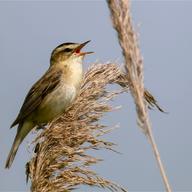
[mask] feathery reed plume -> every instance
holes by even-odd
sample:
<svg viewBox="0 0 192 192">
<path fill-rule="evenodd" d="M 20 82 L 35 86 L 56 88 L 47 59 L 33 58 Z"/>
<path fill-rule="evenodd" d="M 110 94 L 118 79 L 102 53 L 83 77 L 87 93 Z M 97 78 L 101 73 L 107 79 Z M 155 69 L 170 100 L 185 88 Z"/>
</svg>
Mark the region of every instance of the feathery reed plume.
<svg viewBox="0 0 192 192">
<path fill-rule="evenodd" d="M 171 190 L 163 165 L 161 161 L 159 152 L 152 133 L 151 125 L 149 119 L 147 107 L 146 103 L 144 99 L 145 94 L 143 79 L 144 78 L 143 73 L 143 62 L 140 51 L 136 34 L 133 28 L 131 20 L 130 5 L 130 0 L 108 0 L 108 6 L 111 13 L 111 17 L 113 25 L 117 32 L 119 41 L 125 60 L 125 68 L 127 72 L 127 77 L 129 81 L 130 85 L 130 91 L 133 97 L 135 102 L 138 120 L 138 124 L 142 129 L 151 143 L 160 171 L 163 180 L 165 185 L 166 191 L 170 192 Z"/>
<path fill-rule="evenodd" d="M 98 122 L 105 112 L 113 111 L 113 108 L 106 102 L 117 95 L 127 90 L 129 84 L 127 79 L 116 64 L 96 64 L 91 67 L 86 74 L 79 95 L 73 105 L 61 116 L 50 124 L 49 124 L 47 128 L 43 130 L 35 140 L 36 146 L 34 156 L 26 166 L 27 174 L 30 178 L 32 183 L 31 191 L 38 192 L 70 191 L 75 187 L 82 184 L 101 187 L 110 189 L 112 191 L 124 191 L 126 190 L 112 182 L 102 178 L 88 168 L 90 165 L 98 163 L 101 160 L 86 153 L 89 149 L 106 149 L 113 150 L 113 143 L 101 139 L 100 136 L 112 130 Z M 122 86 L 119 91 L 107 91 L 106 86 L 113 83 L 116 83 Z"/>
<path fill-rule="evenodd" d="M 26 164 L 27 181 L 29 176 L 32 182 L 31 191 L 34 192 L 70 191 L 75 187 L 82 184 L 101 187 L 110 189 L 112 191 L 126 191 L 116 184 L 100 177 L 94 172 L 88 169 L 90 165 L 98 163 L 101 160 L 86 154 L 87 151 L 93 149 L 95 150 L 104 148 L 113 151 L 113 143 L 100 139 L 99 137 L 111 131 L 107 126 L 103 125 L 98 122 L 102 117 L 104 113 L 112 111 L 114 109 L 106 102 L 123 92 L 129 90 L 129 81 L 126 74 L 120 70 L 117 64 L 112 64 L 96 64 L 91 67 L 85 75 L 84 80 L 79 95 L 73 105 L 61 116 L 50 124 L 37 137 L 34 142 L 36 144 L 34 152 L 34 156 L 29 163 Z M 145 99 L 151 105 L 149 106 L 160 108 L 151 94 L 146 89 Z M 107 91 L 105 87 L 109 84 L 118 84 L 122 88 L 118 91 Z"/>
</svg>

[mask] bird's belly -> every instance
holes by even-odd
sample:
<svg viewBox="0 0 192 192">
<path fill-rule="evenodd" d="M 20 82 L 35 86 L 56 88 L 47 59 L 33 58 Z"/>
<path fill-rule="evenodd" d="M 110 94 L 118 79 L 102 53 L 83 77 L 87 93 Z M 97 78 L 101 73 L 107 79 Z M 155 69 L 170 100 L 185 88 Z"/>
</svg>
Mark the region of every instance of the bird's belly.
<svg viewBox="0 0 192 192">
<path fill-rule="evenodd" d="M 70 85 L 66 85 L 64 86 L 60 86 L 55 90 L 47 96 L 45 97 L 43 102 L 40 105 L 35 116 L 36 119 L 33 120 L 37 122 L 38 123 L 46 123 L 52 120 L 56 117 L 62 114 L 70 105 L 74 99 L 76 95 L 76 89 L 74 86 Z"/>
</svg>

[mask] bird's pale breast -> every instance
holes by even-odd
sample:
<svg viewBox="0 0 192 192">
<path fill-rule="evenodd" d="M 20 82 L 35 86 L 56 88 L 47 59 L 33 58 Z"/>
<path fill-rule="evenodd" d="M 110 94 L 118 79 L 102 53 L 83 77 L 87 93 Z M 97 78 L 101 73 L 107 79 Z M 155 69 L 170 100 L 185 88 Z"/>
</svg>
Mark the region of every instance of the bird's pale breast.
<svg viewBox="0 0 192 192">
<path fill-rule="evenodd" d="M 67 107 L 69 107 L 72 102 L 76 96 L 77 91 L 75 87 L 72 85 L 62 84 L 59 86 L 51 93 L 46 97 L 45 96 L 44 100 L 38 108 L 35 115 L 35 119 L 32 119 L 35 121 L 39 123 L 45 123 L 50 121 L 54 118 L 61 114 L 65 111 Z"/>
</svg>

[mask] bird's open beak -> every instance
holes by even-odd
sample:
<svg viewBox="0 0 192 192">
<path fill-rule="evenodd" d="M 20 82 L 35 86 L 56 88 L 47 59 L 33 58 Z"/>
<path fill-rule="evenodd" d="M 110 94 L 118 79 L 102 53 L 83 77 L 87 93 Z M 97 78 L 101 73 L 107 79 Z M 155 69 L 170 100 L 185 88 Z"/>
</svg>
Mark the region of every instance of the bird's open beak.
<svg viewBox="0 0 192 192">
<path fill-rule="evenodd" d="M 75 48 L 74 52 L 78 54 L 79 55 L 84 55 L 93 53 L 95 52 L 80 52 L 83 47 L 90 42 L 90 41 L 91 40 L 87 41 L 81 44 L 76 48 Z"/>
</svg>

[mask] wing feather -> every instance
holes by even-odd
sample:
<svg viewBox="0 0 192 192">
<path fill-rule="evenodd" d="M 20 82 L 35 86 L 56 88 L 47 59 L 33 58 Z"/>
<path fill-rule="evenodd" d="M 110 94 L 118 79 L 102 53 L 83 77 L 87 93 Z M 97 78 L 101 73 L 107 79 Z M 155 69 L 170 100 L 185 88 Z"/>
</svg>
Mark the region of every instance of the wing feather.
<svg viewBox="0 0 192 192">
<path fill-rule="evenodd" d="M 28 93 L 26 97 L 18 115 L 16 119 L 12 124 L 11 127 L 12 127 L 21 122 L 35 110 L 41 103 L 45 96 L 46 96 L 55 89 L 58 85 L 60 81 L 60 77 L 62 73 L 62 71 L 60 70 L 54 71 L 51 67 L 43 76 L 43 77 L 36 82 L 32 87 Z"/>
</svg>

